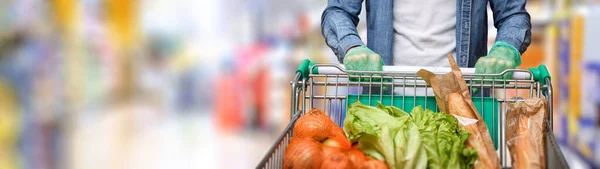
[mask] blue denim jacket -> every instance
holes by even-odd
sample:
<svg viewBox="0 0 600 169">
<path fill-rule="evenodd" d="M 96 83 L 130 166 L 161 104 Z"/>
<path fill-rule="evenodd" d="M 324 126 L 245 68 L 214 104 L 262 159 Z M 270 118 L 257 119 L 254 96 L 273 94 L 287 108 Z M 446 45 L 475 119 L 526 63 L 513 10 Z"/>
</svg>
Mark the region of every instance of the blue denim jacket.
<svg viewBox="0 0 600 169">
<path fill-rule="evenodd" d="M 456 40 L 457 64 L 462 67 L 473 67 L 479 57 L 487 55 L 487 16 L 486 7 L 488 0 L 457 0 L 456 35 Z M 334 52 L 337 56 L 341 63 L 346 51 L 351 47 L 358 45 L 364 45 L 357 33 L 356 26 L 359 21 L 358 15 L 360 14 L 363 0 L 328 0 L 328 6 L 323 12 L 321 25 L 322 33 L 325 38 L 327 44 Z M 494 26 L 498 29 L 497 34 L 496 41 L 502 41 L 510 44 L 523 53 L 529 45 L 531 40 L 531 29 L 530 16 L 525 8 L 526 0 L 489 0 L 493 12 Z M 403 5 L 401 4 L 393 4 L 393 0 L 366 0 L 367 28 L 367 46 L 382 57 L 385 65 L 391 65 L 393 57 L 393 5 Z M 424 9 L 432 12 L 436 9 Z"/>
</svg>

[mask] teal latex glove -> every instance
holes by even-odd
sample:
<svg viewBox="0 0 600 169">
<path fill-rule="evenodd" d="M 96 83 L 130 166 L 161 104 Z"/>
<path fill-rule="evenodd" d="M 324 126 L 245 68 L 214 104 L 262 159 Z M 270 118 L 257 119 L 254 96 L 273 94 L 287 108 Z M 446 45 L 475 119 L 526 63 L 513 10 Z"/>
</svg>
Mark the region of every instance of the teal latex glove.
<svg viewBox="0 0 600 169">
<path fill-rule="evenodd" d="M 508 69 L 514 69 L 520 65 L 521 65 L 521 55 L 519 51 L 514 47 L 506 42 L 498 41 L 494 45 L 487 56 L 480 58 L 475 65 L 475 74 L 495 74 L 500 73 Z M 512 79 L 512 72 L 509 72 L 500 77 L 484 77 L 486 79 Z M 478 92 L 478 90 L 474 90 L 474 94 Z M 475 81 L 473 83 L 479 83 L 481 82 Z M 476 78 L 481 79 L 482 77 L 478 77 Z"/>
<path fill-rule="evenodd" d="M 379 55 L 371 50 L 365 46 L 358 46 L 350 49 L 345 55 L 343 62 L 346 70 L 361 71 L 382 71 L 383 61 Z M 371 79 L 366 78 L 362 78 L 361 81 L 367 82 Z M 359 81 L 355 78 L 350 78 L 351 81 Z M 381 80 L 373 78 L 371 81 L 379 81 Z"/>
</svg>

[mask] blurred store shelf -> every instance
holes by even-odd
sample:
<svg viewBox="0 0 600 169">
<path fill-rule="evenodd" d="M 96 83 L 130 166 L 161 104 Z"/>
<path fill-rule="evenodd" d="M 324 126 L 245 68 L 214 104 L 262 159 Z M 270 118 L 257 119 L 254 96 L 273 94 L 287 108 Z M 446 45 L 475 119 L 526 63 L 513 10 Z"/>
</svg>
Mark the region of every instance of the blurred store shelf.
<svg viewBox="0 0 600 169">
<path fill-rule="evenodd" d="M 247 168 L 255 166 L 289 121 L 289 81 L 299 62 L 306 58 L 323 63 L 339 63 L 332 51 L 325 45 L 320 28 L 322 10 L 326 7 L 327 0 L 240 0 L 206 1 L 173 0 L 167 1 L 69 0 L 52 1 L 33 0 L 10 0 L 0 2 L 0 111 L 0 151 L 0 155 L 15 157 L 8 160 L 0 158 L 0 169 L 30 168 L 40 169 L 71 168 Z M 591 148 L 600 145 L 594 141 L 599 135 L 598 116 L 600 101 L 592 94 L 571 89 L 597 90 L 598 64 L 597 38 L 575 39 L 583 37 L 598 37 L 597 25 L 598 7 L 578 4 L 598 2 L 558 0 L 554 1 L 528 0 L 527 7 L 532 19 L 532 42 L 527 52 L 523 54 L 523 67 L 532 67 L 542 63 L 549 66 L 556 91 L 555 108 L 555 132 L 559 141 L 569 146 L 562 148 L 573 168 L 585 167 L 585 160 L 600 159 L 600 151 Z M 493 44 L 496 35 L 491 13 L 488 13 L 489 45 Z M 358 27 L 360 36 L 366 37 L 365 9 Z"/>
<path fill-rule="evenodd" d="M 587 169 L 594 168 L 591 166 L 582 159 L 580 157 L 577 153 L 573 152 L 572 149 L 569 148 L 561 145 L 560 148 L 564 156 L 566 161 L 568 161 L 570 169 Z"/>
</svg>

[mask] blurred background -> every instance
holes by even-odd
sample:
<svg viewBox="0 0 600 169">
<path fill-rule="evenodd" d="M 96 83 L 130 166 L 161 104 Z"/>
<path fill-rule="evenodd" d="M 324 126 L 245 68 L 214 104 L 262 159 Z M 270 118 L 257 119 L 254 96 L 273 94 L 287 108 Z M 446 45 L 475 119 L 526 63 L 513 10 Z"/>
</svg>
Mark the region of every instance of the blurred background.
<svg viewBox="0 0 600 169">
<path fill-rule="evenodd" d="M 101 0 L 0 0 L 0 169 L 123 168 L 253 168 L 262 158 L 289 121 L 290 99 L 289 83 L 298 64 L 304 59 L 325 63 L 338 63 L 334 54 L 325 44 L 320 31 L 320 18 L 327 0 Z M 545 64 L 550 68 L 554 87 L 555 133 L 572 168 L 600 168 L 600 48 L 600 1 L 580 0 L 529 0 L 527 6 L 533 22 L 532 42 L 524 56 L 523 69 Z M 489 47 L 493 44 L 496 32 L 488 8 L 489 24 Z M 364 40 L 366 33 L 363 11 L 359 31 Z"/>
</svg>

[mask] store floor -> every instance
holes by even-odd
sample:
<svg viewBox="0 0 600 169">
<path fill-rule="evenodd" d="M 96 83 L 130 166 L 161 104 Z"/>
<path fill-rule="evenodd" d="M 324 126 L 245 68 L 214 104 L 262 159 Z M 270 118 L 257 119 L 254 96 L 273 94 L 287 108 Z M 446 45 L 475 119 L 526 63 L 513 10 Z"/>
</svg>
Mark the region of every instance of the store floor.
<svg viewBox="0 0 600 169">
<path fill-rule="evenodd" d="M 146 106 L 125 106 L 105 113 L 92 123 L 76 125 L 76 129 L 73 133 L 70 146 L 71 155 L 69 164 L 70 168 L 102 169 L 109 168 L 146 169 L 179 168 L 252 168 L 256 166 L 275 139 L 277 135 L 262 132 L 248 131 L 236 133 L 218 133 L 210 115 L 202 112 L 188 113 L 186 115 L 162 114 Z"/>
</svg>

